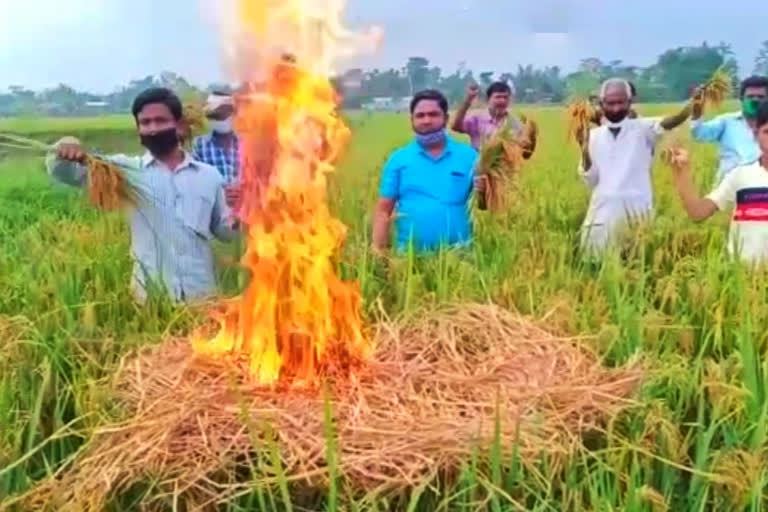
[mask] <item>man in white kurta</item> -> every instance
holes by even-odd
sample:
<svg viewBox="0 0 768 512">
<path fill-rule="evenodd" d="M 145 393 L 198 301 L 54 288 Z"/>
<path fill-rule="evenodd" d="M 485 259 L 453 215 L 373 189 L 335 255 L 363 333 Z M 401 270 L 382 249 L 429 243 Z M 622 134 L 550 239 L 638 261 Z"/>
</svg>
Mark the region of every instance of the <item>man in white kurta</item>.
<svg viewBox="0 0 768 512">
<path fill-rule="evenodd" d="M 583 153 L 578 172 L 592 190 L 590 205 L 582 228 L 582 248 L 587 251 L 600 253 L 612 245 L 623 228 L 631 221 L 651 218 L 653 210 L 653 194 L 651 171 L 655 147 L 660 135 L 682 123 L 690 113 L 690 105 L 686 105 L 680 112 L 668 118 L 630 118 L 631 104 L 631 91 L 628 83 L 620 79 L 612 79 L 605 82 L 601 89 L 601 106 L 606 119 L 604 124 L 590 130 L 588 140 L 583 145 Z"/>
</svg>

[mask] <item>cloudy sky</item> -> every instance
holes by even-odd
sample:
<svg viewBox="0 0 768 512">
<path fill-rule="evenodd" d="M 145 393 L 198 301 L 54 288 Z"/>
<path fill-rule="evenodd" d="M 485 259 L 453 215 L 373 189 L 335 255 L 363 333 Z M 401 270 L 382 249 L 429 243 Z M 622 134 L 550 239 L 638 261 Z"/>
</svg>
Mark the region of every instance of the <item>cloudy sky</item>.
<svg viewBox="0 0 768 512">
<path fill-rule="evenodd" d="M 474 70 L 514 70 L 517 64 L 558 65 L 569 71 L 584 57 L 596 56 L 605 60 L 619 59 L 638 65 L 650 65 L 659 53 L 671 47 L 725 41 L 731 44 L 743 69 L 749 72 L 761 41 L 767 38 L 763 0 L 740 0 L 736 2 L 703 2 L 699 0 L 644 0 L 640 2 L 605 0 L 347 0 L 347 24 L 356 29 L 379 24 L 385 33 L 381 50 L 359 61 L 365 67 L 399 67 L 410 55 L 421 55 L 447 69 L 454 69 L 461 63 Z M 220 63 L 220 36 L 203 4 L 217 0 L 0 0 L 0 91 L 13 83 L 33 88 L 49 87 L 63 82 L 79 88 L 104 93 L 131 79 L 165 70 L 175 70 L 198 84 L 224 79 Z"/>
</svg>

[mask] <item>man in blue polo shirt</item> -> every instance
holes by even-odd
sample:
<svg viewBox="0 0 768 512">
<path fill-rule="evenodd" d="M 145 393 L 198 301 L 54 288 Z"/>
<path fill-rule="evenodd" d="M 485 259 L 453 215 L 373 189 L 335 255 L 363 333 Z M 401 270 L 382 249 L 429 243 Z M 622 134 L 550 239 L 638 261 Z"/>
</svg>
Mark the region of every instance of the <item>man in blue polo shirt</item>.
<svg viewBox="0 0 768 512">
<path fill-rule="evenodd" d="M 417 251 L 435 250 L 443 246 L 467 245 L 471 240 L 472 230 L 467 203 L 475 183 L 479 193 L 484 188 L 482 180 L 475 180 L 476 150 L 469 145 L 457 142 L 447 136 L 448 104 L 446 99 L 439 91 L 427 90 L 417 93 L 413 98 L 410 106 L 412 126 L 416 136 L 411 143 L 395 151 L 386 163 L 381 177 L 380 196 L 374 215 L 373 226 L 373 244 L 376 251 L 383 251 L 389 246 L 392 215 L 396 209 L 397 250 L 407 249 L 411 243 Z"/>
<path fill-rule="evenodd" d="M 708 121 L 702 121 L 704 103 L 700 101 L 695 102 L 692 115 L 691 132 L 694 139 L 701 142 L 713 142 L 719 145 L 720 159 L 717 175 L 717 183 L 722 182 L 727 175 L 737 167 L 755 162 L 760 156 L 760 149 L 754 134 L 755 122 L 760 104 L 768 99 L 768 77 L 752 76 L 742 82 L 740 88 L 740 95 L 742 106 L 741 111 L 723 114 Z"/>
</svg>

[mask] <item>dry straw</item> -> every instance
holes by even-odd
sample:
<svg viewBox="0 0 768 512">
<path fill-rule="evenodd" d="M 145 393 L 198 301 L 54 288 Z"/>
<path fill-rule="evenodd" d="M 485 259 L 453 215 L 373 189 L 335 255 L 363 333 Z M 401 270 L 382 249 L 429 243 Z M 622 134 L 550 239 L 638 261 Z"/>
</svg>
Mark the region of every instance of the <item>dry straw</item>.
<svg viewBox="0 0 768 512">
<path fill-rule="evenodd" d="M 186 131 L 182 136 L 182 142 L 186 145 L 190 145 L 195 136 L 201 135 L 204 131 L 206 127 L 205 107 L 203 101 L 199 98 L 195 96 L 190 96 L 184 100 L 182 125 Z"/>
<path fill-rule="evenodd" d="M 710 106 L 717 107 L 721 105 L 732 93 L 732 85 L 733 79 L 730 73 L 724 67 L 720 67 L 715 71 L 710 79 L 702 86 L 696 99 L 705 103 Z"/>
<path fill-rule="evenodd" d="M 399 493 L 436 477 L 455 479 L 460 467 L 479 449 L 482 467 L 486 467 L 498 416 L 500 443 L 506 461 L 515 448 L 526 465 L 546 452 L 554 473 L 581 448 L 580 434 L 595 428 L 622 408 L 640 380 L 640 370 L 633 368 L 607 369 L 575 340 L 555 337 L 518 315 L 491 305 L 450 306 L 406 324 L 385 322 L 377 328 L 375 358 L 356 372 L 354 379 L 328 382 L 335 419 L 338 470 L 348 488 L 376 495 Z M 159 482 L 154 499 L 172 495 L 192 509 L 203 508 L 253 490 L 253 480 L 242 478 L 268 450 L 271 434 L 277 437 L 278 456 L 289 482 L 322 492 L 328 485 L 323 393 L 293 390 L 270 390 L 249 385 L 238 366 L 194 360 L 187 341 L 175 341 L 145 352 L 124 364 L 117 377 L 118 396 L 130 414 L 125 421 L 99 428 L 75 460 L 18 501 L 31 510 L 101 511 L 109 497 L 144 479 Z M 262 485 L 275 484 L 279 479 L 268 471 L 256 477 Z"/>
<path fill-rule="evenodd" d="M 568 136 L 580 144 L 584 141 L 591 128 L 592 119 L 594 119 L 596 112 L 592 105 L 585 99 L 577 99 L 569 103 L 566 112 L 566 117 L 568 121 Z"/>
</svg>

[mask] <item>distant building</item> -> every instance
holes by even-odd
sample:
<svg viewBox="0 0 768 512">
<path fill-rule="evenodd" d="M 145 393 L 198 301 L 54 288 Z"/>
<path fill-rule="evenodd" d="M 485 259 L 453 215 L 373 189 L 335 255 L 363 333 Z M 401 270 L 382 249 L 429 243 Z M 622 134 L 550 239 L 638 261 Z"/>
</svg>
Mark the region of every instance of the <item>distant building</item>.
<svg viewBox="0 0 768 512">
<path fill-rule="evenodd" d="M 363 109 L 374 111 L 380 111 L 399 112 L 408 111 L 412 97 L 395 98 L 393 97 L 373 97 L 371 101 L 363 105 Z"/>
<path fill-rule="evenodd" d="M 105 101 L 87 101 L 85 104 L 86 107 L 91 108 L 104 108 L 108 107 L 108 103 Z"/>
</svg>

